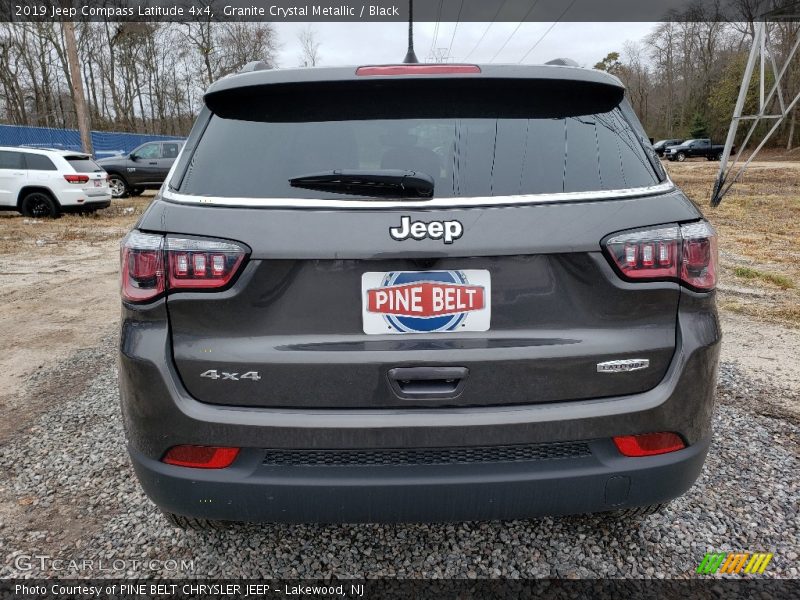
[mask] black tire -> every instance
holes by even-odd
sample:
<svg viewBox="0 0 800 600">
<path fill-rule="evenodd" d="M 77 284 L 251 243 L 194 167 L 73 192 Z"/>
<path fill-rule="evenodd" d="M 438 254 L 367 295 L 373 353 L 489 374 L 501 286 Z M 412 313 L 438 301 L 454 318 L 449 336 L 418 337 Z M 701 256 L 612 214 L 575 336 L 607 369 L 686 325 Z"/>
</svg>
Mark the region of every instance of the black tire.
<svg viewBox="0 0 800 600">
<path fill-rule="evenodd" d="M 130 189 L 127 183 L 123 177 L 115 173 L 111 173 L 108 177 L 108 184 L 111 192 L 112 198 L 119 199 L 129 197 Z"/>
<path fill-rule="evenodd" d="M 179 515 L 165 511 L 162 512 L 168 523 L 175 527 L 186 530 L 205 531 L 220 531 L 227 528 L 226 522 L 197 518 L 192 518 Z"/>
<path fill-rule="evenodd" d="M 675 157 L 678 162 L 684 162 L 686 158 L 686 154 L 683 152 L 678 152 Z"/>
<path fill-rule="evenodd" d="M 24 216 L 34 218 L 58 218 L 60 215 L 60 208 L 54 199 L 47 192 L 41 191 L 31 191 L 24 196 L 20 204 L 20 211 Z"/>
<path fill-rule="evenodd" d="M 723 157 L 723 153 L 721 152 L 717 154 L 715 158 L 717 162 L 718 161 L 721 161 Z"/>
</svg>

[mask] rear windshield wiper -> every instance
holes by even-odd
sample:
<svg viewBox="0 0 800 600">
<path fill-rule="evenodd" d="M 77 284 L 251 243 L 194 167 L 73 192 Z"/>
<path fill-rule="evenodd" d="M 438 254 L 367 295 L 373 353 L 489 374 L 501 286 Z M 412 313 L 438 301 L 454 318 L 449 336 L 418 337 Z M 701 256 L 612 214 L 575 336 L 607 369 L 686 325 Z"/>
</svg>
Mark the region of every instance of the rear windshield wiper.
<svg viewBox="0 0 800 600">
<path fill-rule="evenodd" d="M 432 177 L 424 172 L 404 170 L 377 169 L 379 170 L 334 170 L 295 177 L 289 180 L 290 186 L 336 193 L 377 197 L 426 198 L 433 198 L 434 186 L 434 181 Z"/>
</svg>

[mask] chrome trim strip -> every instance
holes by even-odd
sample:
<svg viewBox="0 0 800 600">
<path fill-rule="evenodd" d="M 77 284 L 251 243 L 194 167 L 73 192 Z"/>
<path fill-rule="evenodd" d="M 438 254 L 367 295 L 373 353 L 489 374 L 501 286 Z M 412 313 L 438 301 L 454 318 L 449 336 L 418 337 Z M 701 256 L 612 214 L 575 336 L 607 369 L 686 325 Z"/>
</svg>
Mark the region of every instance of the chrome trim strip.
<svg viewBox="0 0 800 600">
<path fill-rule="evenodd" d="M 251 207 L 285 209 L 303 208 L 332 209 L 443 209 L 479 207 L 492 207 L 559 202 L 568 202 L 619 199 L 655 195 L 672 191 L 675 187 L 671 180 L 656 185 L 620 190 L 605 190 L 597 191 L 486 197 L 456 198 L 436 198 L 429 200 L 398 201 L 374 200 L 335 200 L 284 198 L 246 198 L 199 196 L 179 193 L 168 189 L 164 190 L 162 197 L 169 201 L 181 203 L 236 207 Z"/>
</svg>

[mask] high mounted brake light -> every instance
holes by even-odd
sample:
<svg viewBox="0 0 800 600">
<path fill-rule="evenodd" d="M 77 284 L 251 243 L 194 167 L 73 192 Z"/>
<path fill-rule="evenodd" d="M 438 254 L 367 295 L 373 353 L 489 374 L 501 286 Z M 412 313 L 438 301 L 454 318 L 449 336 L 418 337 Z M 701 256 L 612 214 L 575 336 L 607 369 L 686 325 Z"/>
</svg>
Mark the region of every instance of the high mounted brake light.
<svg viewBox="0 0 800 600">
<path fill-rule="evenodd" d="M 363 66 L 356 69 L 356 76 L 381 76 L 404 75 L 429 75 L 452 74 L 472 74 L 481 73 L 480 67 L 476 65 L 460 64 L 449 64 L 433 65 L 429 64 L 413 65 L 404 64 L 400 65 Z"/>
<path fill-rule="evenodd" d="M 605 249 L 613 265 L 617 267 L 624 277 L 635 281 L 676 280 L 690 288 L 701 291 L 710 291 L 716 286 L 717 252 L 717 237 L 711 225 L 704 220 L 689 224 L 668 226 L 646 230 L 632 231 L 615 234 L 604 242 Z"/>
<path fill-rule="evenodd" d="M 190 291 L 219 290 L 230 284 L 239 271 L 248 253 L 244 246 L 235 242 L 221 240 L 167 236 L 131 231 L 121 244 L 121 291 L 124 299 L 131 302 L 141 302 L 150 301 L 169 291 Z"/>
</svg>

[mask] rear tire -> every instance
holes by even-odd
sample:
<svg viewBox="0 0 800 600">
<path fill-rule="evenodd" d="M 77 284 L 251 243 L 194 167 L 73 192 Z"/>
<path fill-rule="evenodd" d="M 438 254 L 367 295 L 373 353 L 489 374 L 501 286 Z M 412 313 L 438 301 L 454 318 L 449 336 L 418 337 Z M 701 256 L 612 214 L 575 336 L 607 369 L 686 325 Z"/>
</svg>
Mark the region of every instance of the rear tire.
<svg viewBox="0 0 800 600">
<path fill-rule="evenodd" d="M 128 196 L 130 192 L 127 182 L 118 174 L 109 174 L 108 179 L 108 184 L 111 192 L 112 198 L 121 199 Z"/>
<path fill-rule="evenodd" d="M 717 161 L 721 161 L 723 157 L 723 153 L 721 152 L 717 154 L 715 158 L 716 158 Z"/>
<path fill-rule="evenodd" d="M 161 511 L 170 525 L 184 530 L 207 531 L 220 531 L 227 528 L 226 522 L 217 521 L 199 518 L 192 518 L 179 515 L 165 511 Z"/>
<path fill-rule="evenodd" d="M 31 191 L 22 200 L 20 204 L 20 211 L 24 216 L 34 218 L 58 218 L 60 215 L 60 210 L 58 205 L 52 197 L 48 193 L 41 191 Z"/>
</svg>

